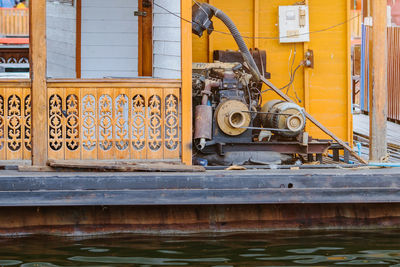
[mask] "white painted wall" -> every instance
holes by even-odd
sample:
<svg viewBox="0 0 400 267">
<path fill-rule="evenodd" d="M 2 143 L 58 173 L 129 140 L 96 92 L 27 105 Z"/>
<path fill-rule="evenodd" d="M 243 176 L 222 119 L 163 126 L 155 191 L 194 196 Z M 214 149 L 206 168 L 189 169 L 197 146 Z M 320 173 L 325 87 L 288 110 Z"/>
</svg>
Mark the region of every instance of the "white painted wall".
<svg viewBox="0 0 400 267">
<path fill-rule="evenodd" d="M 138 77 L 138 18 L 133 15 L 138 8 L 138 0 L 82 0 L 82 78 L 125 77 Z M 47 2 L 47 9 L 48 68 L 48 76 L 56 78 L 76 78 L 75 66 L 76 40 L 76 8 L 69 5 Z M 158 7 L 154 5 L 153 16 L 153 77 L 160 78 L 181 78 L 181 58 L 180 19 L 172 15 Z M 180 11 L 180 0 L 156 0 L 158 4 L 179 15 Z"/>
<path fill-rule="evenodd" d="M 118 78 L 125 77 L 136 77 L 138 74 L 138 18 L 133 15 L 137 8 L 138 4 L 137 0 L 82 0 L 82 78 L 93 78 L 114 77 Z"/>
<path fill-rule="evenodd" d="M 181 22 L 179 18 L 154 5 L 153 14 L 153 76 L 157 78 L 170 78 L 172 79 L 181 78 L 181 45 L 180 26 Z M 178 15 L 180 15 L 180 0 L 155 0 L 156 3 Z"/>
<path fill-rule="evenodd" d="M 47 27 L 46 31 L 47 37 L 47 76 L 54 78 L 76 78 L 76 63 L 75 59 L 76 49 L 76 12 L 75 7 L 67 4 L 62 4 L 54 2 L 47 2 Z"/>
</svg>

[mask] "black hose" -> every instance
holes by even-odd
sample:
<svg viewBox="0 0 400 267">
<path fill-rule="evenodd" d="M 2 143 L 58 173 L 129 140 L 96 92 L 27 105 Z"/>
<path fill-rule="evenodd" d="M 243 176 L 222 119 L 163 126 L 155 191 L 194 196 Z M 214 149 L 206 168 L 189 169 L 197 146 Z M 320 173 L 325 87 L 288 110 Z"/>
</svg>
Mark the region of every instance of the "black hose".
<svg viewBox="0 0 400 267">
<path fill-rule="evenodd" d="M 261 75 L 259 70 L 255 62 L 253 57 L 252 57 L 248 48 L 245 43 L 243 38 L 237 28 L 233 21 L 222 11 L 213 6 L 210 5 L 206 3 L 201 4 L 204 5 L 211 9 L 216 17 L 218 18 L 224 23 L 231 33 L 234 39 L 243 55 L 245 61 L 249 66 L 250 70 L 257 79 L 258 80 L 260 80 Z"/>
</svg>

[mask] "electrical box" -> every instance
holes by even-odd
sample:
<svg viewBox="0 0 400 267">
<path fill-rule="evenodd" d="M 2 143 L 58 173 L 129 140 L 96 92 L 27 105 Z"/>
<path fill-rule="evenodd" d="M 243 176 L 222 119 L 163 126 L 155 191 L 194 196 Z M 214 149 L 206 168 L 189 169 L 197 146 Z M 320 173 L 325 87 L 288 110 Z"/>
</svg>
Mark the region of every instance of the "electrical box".
<svg viewBox="0 0 400 267">
<path fill-rule="evenodd" d="M 279 25 L 280 43 L 287 43 L 308 42 L 310 41 L 309 26 L 309 11 L 308 6 L 304 5 L 293 5 L 291 6 L 279 6 Z"/>
</svg>

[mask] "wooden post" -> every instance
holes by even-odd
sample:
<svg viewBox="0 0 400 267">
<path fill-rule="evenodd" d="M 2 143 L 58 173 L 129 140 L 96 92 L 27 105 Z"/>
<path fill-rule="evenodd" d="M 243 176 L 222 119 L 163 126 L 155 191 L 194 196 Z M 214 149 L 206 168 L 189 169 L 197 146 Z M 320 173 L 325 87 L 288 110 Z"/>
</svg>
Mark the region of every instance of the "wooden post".
<svg viewBox="0 0 400 267">
<path fill-rule="evenodd" d="M 191 24 L 181 19 L 181 72 L 182 86 L 181 90 L 182 101 L 181 99 L 182 107 L 182 162 L 190 166 L 192 163 L 192 32 Z M 191 20 L 192 15 L 191 0 L 181 0 L 181 16 L 187 20 Z"/>
<path fill-rule="evenodd" d="M 82 70 L 82 66 L 81 62 L 82 54 L 81 48 L 82 44 L 82 0 L 77 0 L 76 3 L 76 57 L 75 55 L 76 61 L 76 77 L 77 79 L 81 79 Z"/>
<path fill-rule="evenodd" d="M 253 49 L 258 48 L 259 48 L 259 38 L 258 40 L 259 34 L 259 17 L 260 5 L 259 0 L 253 0 L 253 17 L 254 15 L 253 22 L 253 35 L 255 38 L 253 41 Z"/>
<path fill-rule="evenodd" d="M 47 159 L 47 99 L 46 76 L 46 54 L 47 50 L 46 45 L 46 0 L 30 0 L 29 6 L 30 12 L 30 72 L 32 84 L 31 91 L 32 121 L 32 165 L 37 166 L 45 166 Z"/>
<path fill-rule="evenodd" d="M 381 162 L 387 157 L 387 142 L 386 138 L 387 132 L 386 126 L 387 118 L 387 0 L 374 0 L 370 2 L 372 6 L 373 26 L 372 33 L 373 37 L 372 60 L 372 65 L 369 66 L 373 74 L 372 85 L 370 88 L 370 161 L 377 162 Z"/>
</svg>

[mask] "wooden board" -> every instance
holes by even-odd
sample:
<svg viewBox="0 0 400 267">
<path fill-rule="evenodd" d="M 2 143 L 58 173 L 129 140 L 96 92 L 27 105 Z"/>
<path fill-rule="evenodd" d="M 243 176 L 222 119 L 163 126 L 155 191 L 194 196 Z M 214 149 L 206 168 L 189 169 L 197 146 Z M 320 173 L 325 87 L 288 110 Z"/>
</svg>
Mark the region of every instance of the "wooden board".
<svg viewBox="0 0 400 267">
<path fill-rule="evenodd" d="M 85 169 L 101 171 L 111 171 L 132 172 L 139 171 L 162 172 L 204 172 L 205 168 L 201 166 L 193 166 L 181 165 L 173 163 L 159 162 L 153 163 L 141 162 L 120 162 L 116 161 L 112 162 L 108 161 L 86 161 L 78 160 L 80 161 L 66 160 L 49 160 L 48 163 L 49 166 L 55 168 L 62 168 Z"/>
</svg>

